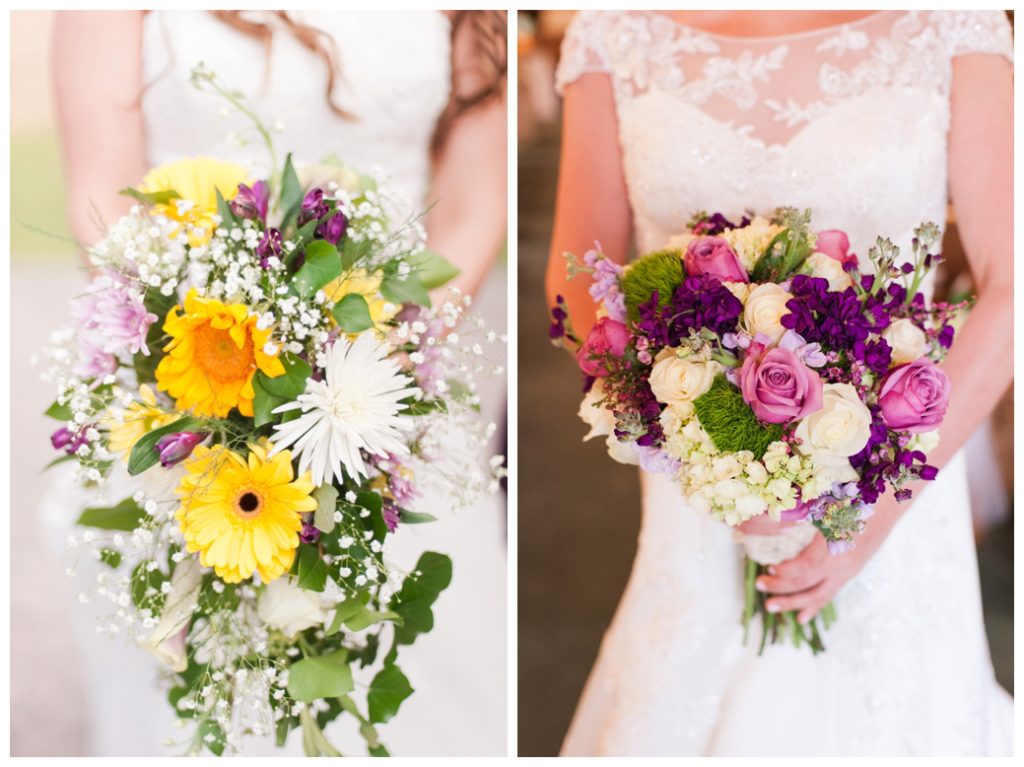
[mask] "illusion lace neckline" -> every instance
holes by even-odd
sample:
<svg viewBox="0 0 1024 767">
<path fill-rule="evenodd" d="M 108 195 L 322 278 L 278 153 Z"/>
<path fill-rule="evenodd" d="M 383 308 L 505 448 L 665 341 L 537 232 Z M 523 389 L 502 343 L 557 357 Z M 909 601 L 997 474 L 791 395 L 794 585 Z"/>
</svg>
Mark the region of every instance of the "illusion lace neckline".
<svg viewBox="0 0 1024 767">
<path fill-rule="evenodd" d="M 683 21 L 663 11 L 642 11 L 655 18 L 660 18 L 677 27 L 691 33 L 722 41 L 749 44 L 771 44 L 829 35 L 840 31 L 857 29 L 889 14 L 895 12 L 891 10 L 880 10 L 851 21 L 833 24 L 797 32 L 784 34 L 760 36 L 729 35 L 710 31 Z"/>
</svg>

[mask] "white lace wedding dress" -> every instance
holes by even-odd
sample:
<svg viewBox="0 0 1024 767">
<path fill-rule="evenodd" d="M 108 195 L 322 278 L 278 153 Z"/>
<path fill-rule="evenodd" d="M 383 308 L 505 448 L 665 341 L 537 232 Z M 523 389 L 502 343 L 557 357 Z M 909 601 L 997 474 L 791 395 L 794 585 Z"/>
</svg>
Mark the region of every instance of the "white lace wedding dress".
<svg viewBox="0 0 1024 767">
<path fill-rule="evenodd" d="M 440 12 L 317 11 L 296 13 L 297 18 L 333 36 L 339 53 L 341 77 L 335 95 L 353 119 L 338 118 L 325 99 L 325 62 L 304 49 L 285 31 L 275 33 L 265 85 L 263 44 L 234 31 L 205 12 L 151 12 L 145 17 L 142 53 L 146 88 L 142 101 L 150 166 L 197 154 L 267 164 L 259 143 L 241 147 L 228 136 L 246 127 L 243 117 L 218 117 L 225 103 L 188 85 L 190 69 L 201 60 L 229 86 L 242 89 L 268 124 L 279 119 L 283 125 L 273 138 L 280 154 L 292 150 L 298 159 L 314 163 L 331 154 L 359 169 L 382 168 L 410 205 L 409 215 L 426 209 L 430 166 L 429 145 L 435 122 L 448 101 L 451 79 L 449 20 Z M 417 692 L 403 704 L 400 715 L 380 729 L 383 741 L 395 755 L 505 755 L 507 702 L 505 513 L 500 495 L 453 516 L 442 498 L 426 499 L 418 509 L 436 514 L 438 523 L 402 528 L 393 540 L 390 559 L 403 569 L 411 569 L 420 551 L 431 549 L 453 556 L 453 583 L 435 605 L 436 629 L 402 652 L 401 666 Z M 143 650 L 93 632 L 94 615 L 88 606 L 75 605 L 76 637 L 87 688 L 91 750 L 96 756 L 178 754 L 181 747 L 161 748 L 161 741 L 170 736 L 182 737 L 158 680 L 156 661 Z M 80 496 L 68 481 L 56 481 L 44 502 L 44 514 L 59 543 L 68 535 Z M 482 384 L 483 416 L 496 422 L 502 417 L 504 384 L 494 380 Z M 345 755 L 366 753 L 355 729 L 339 722 L 326 733 Z M 246 755 L 302 754 L 300 733 L 292 733 L 285 751 L 277 751 L 269 739 L 247 739 Z M 503 319 L 505 303 L 494 300 L 497 316 Z"/>
<path fill-rule="evenodd" d="M 821 657 L 787 645 L 768 648 L 762 658 L 741 642 L 742 556 L 727 527 L 687 507 L 669 477 L 643 475 L 643 523 L 633 572 L 563 745 L 563 755 L 1008 755 L 1012 749 L 1012 701 L 994 680 L 983 624 L 964 463 L 960 454 L 918 498 L 865 569 L 836 596 L 839 622 L 823 636 L 828 650 Z M 659 12 L 580 12 L 568 30 L 558 76 L 559 88 L 590 72 L 608 76 L 613 84 L 624 168 L 641 253 L 662 247 L 695 210 L 719 211 L 735 221 L 747 208 L 766 213 L 783 204 L 812 209 L 815 227 L 846 230 L 854 252 L 864 256 L 877 235 L 888 236 L 908 252 L 912 229 L 923 221 L 945 222 L 947 198 L 947 137 L 952 57 L 964 54 L 1013 55 L 1010 27 L 1002 12 L 879 12 L 849 25 L 775 38 L 727 38 L 692 29 Z"/>
</svg>

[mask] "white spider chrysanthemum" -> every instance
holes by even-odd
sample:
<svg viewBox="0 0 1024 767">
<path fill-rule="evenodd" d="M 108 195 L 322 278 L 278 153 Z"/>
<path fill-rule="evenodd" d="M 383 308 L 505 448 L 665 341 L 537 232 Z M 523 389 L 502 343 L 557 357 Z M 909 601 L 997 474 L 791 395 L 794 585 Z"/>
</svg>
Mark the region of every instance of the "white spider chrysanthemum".
<svg viewBox="0 0 1024 767">
<path fill-rule="evenodd" d="M 400 401 L 419 394 L 411 378 L 402 374 L 397 364 L 388 358 L 388 348 L 377 341 L 372 332 L 364 332 L 353 343 L 343 336 L 338 338 L 326 353 L 325 377 L 323 381 L 308 380 L 304 392 L 295 401 L 274 409 L 275 414 L 301 408 L 303 414 L 292 421 L 276 425 L 275 451 L 294 445 L 293 452 L 299 456 L 299 473 L 309 470 L 315 483 L 324 484 L 334 477 L 340 482 L 344 481 L 343 470 L 351 479 L 369 475 L 361 452 L 382 456 L 388 454 L 408 454 L 408 449 L 401 435 L 402 422 L 401 411 L 408 407 Z"/>
</svg>

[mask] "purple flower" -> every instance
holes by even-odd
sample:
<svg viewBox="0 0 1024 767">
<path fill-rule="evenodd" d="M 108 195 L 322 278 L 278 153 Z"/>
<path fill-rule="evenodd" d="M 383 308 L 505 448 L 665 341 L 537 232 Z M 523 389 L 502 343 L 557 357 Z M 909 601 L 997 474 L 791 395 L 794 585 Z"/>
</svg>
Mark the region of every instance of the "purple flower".
<svg viewBox="0 0 1024 767">
<path fill-rule="evenodd" d="M 336 246 L 347 230 L 348 218 L 339 210 L 329 218 L 318 226 L 315 233 L 318 236 Z"/>
<path fill-rule="evenodd" d="M 256 249 L 256 254 L 260 259 L 260 266 L 265 269 L 271 268 L 269 258 L 274 257 L 280 259 L 283 252 L 283 240 L 281 232 L 275 228 L 268 228 L 264 233 Z"/>
<path fill-rule="evenodd" d="M 635 442 L 640 467 L 649 473 L 659 474 L 674 475 L 679 471 L 681 465 L 679 460 L 672 457 L 659 447 L 644 446 Z"/>
<path fill-rule="evenodd" d="M 831 555 L 837 555 L 851 550 L 855 548 L 855 543 L 851 540 L 838 540 L 834 541 L 828 541 L 827 544 L 828 550 Z"/>
<path fill-rule="evenodd" d="M 796 274 L 791 281 L 790 290 L 794 297 L 785 305 L 791 312 L 781 318 L 781 325 L 798 333 L 809 342 L 820 342 L 825 349 L 834 350 L 851 349 L 856 342 L 866 342 L 870 334 L 880 332 L 890 324 L 889 308 L 880 300 L 872 296 L 861 299 L 852 286 L 841 292 L 829 290 L 828 280 Z"/>
<path fill-rule="evenodd" d="M 719 237 L 703 237 L 690 241 L 684 256 L 685 271 L 688 276 L 711 275 L 723 281 L 748 283 L 749 278 L 739 259 L 726 240 Z"/>
<path fill-rule="evenodd" d="M 257 218 L 262 222 L 266 221 L 269 199 L 269 186 L 265 181 L 261 180 L 254 183 L 251 188 L 244 184 L 239 184 L 237 194 L 230 202 L 231 211 L 235 216 L 245 219 Z"/>
<path fill-rule="evenodd" d="M 305 196 L 301 204 L 297 222 L 300 227 L 313 220 L 318 220 L 327 214 L 330 210 L 330 206 L 328 202 L 324 200 L 324 194 L 321 188 L 312 188 Z"/>
<path fill-rule="evenodd" d="M 865 343 L 861 341 L 855 342 L 851 351 L 853 358 L 862 363 L 869 369 L 879 375 L 884 375 L 888 370 L 892 362 L 892 348 L 883 338 Z"/>
<path fill-rule="evenodd" d="M 382 513 L 384 521 L 389 532 L 394 532 L 397 528 L 400 518 L 400 510 L 395 504 L 386 501 L 382 508 Z"/>
<path fill-rule="evenodd" d="M 161 465 L 165 468 L 169 468 L 187 458 L 196 446 L 206 439 L 208 434 L 200 432 L 187 432 L 177 432 L 165 435 L 159 439 L 154 447 L 158 454 Z"/>
<path fill-rule="evenodd" d="M 939 425 L 945 416 L 951 385 L 949 378 L 943 370 L 929 360 L 923 358 L 895 368 L 883 379 L 879 394 L 878 401 L 885 424 L 893 430 L 905 430 L 915 433 L 930 431 Z"/>
<path fill-rule="evenodd" d="M 768 423 L 785 423 L 797 420 L 820 409 L 823 404 L 823 384 L 818 374 L 809 368 L 790 350 L 778 347 L 769 350 L 760 344 L 753 344 L 745 359 L 740 372 L 741 389 L 744 399 L 759 419 Z"/>
<path fill-rule="evenodd" d="M 117 365 L 116 355 L 121 353 L 149 355 L 149 351 L 146 340 L 150 327 L 159 318 L 147 310 L 142 296 L 121 282 L 119 277 L 108 273 L 95 280 L 86 294 L 72 303 L 72 312 L 78 335 L 79 361 L 74 371 L 82 376 L 96 378 L 115 372 Z"/>
<path fill-rule="evenodd" d="M 693 227 L 692 232 L 698 235 L 716 235 L 721 233 L 728 229 L 743 228 L 750 224 L 750 218 L 744 215 L 738 226 L 730 221 L 721 212 L 717 212 L 712 215 L 704 218 L 696 223 Z"/>
<path fill-rule="evenodd" d="M 74 433 L 66 427 L 62 427 L 51 434 L 51 443 L 53 448 L 57 450 L 65 448 L 74 440 Z"/>
<path fill-rule="evenodd" d="M 620 279 L 623 271 L 622 267 L 600 254 L 600 245 L 595 249 L 590 250 L 584 256 L 584 263 L 594 269 L 593 282 L 587 291 L 596 303 L 603 303 L 609 317 L 619 322 L 625 323 L 627 315 L 625 297 L 620 288 Z"/>
<path fill-rule="evenodd" d="M 605 358 L 609 356 L 616 357 L 622 357 L 630 337 L 629 331 L 626 325 L 606 317 L 601 319 L 592 327 L 587 339 L 577 352 L 576 359 L 577 363 L 583 372 L 590 376 L 608 376 L 608 370 L 605 364 Z"/>
<path fill-rule="evenodd" d="M 743 311 L 743 305 L 716 277 L 709 275 L 700 275 L 695 277 L 689 277 L 675 290 L 671 299 L 665 306 L 659 306 L 659 297 L 656 290 L 650 301 L 639 305 L 637 327 L 655 346 L 677 346 L 681 340 L 687 338 L 691 330 L 699 330 L 706 328 L 719 335 L 736 331 L 739 318 Z"/>
<path fill-rule="evenodd" d="M 784 348 L 794 352 L 807 366 L 814 368 L 821 368 L 829 361 L 821 350 L 820 343 L 807 343 L 805 339 L 797 333 L 791 330 L 786 330 L 778 344 L 780 348 Z M 723 337 L 723 344 L 726 342 Z"/>
<path fill-rule="evenodd" d="M 307 544 L 314 544 L 320 539 L 321 531 L 312 524 L 305 522 L 303 522 L 299 537 L 301 542 Z"/>
</svg>

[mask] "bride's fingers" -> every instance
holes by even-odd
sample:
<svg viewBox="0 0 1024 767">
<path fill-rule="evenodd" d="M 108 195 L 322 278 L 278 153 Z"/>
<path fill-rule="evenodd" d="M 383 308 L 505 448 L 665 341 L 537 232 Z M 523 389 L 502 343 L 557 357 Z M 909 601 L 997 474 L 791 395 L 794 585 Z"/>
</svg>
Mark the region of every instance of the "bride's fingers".
<svg viewBox="0 0 1024 767">
<path fill-rule="evenodd" d="M 815 586 L 824 580 L 824 574 L 814 568 L 806 568 L 786 577 L 765 575 L 759 577 L 756 584 L 759 591 L 774 594 L 795 594 L 806 590 Z"/>
<path fill-rule="evenodd" d="M 827 545 L 821 536 L 816 536 L 802 552 L 792 559 L 774 566 L 773 573 L 759 577 L 757 583 L 758 590 L 771 593 L 789 594 L 805 590 L 822 581 L 825 577 L 824 565 L 827 558 Z"/>
<path fill-rule="evenodd" d="M 811 609 L 815 610 L 819 609 L 819 605 L 823 605 L 828 601 L 829 591 L 826 580 L 813 587 L 795 594 L 773 597 L 766 601 L 766 609 L 770 612 L 775 613 L 793 611 L 801 611 Z"/>
</svg>

